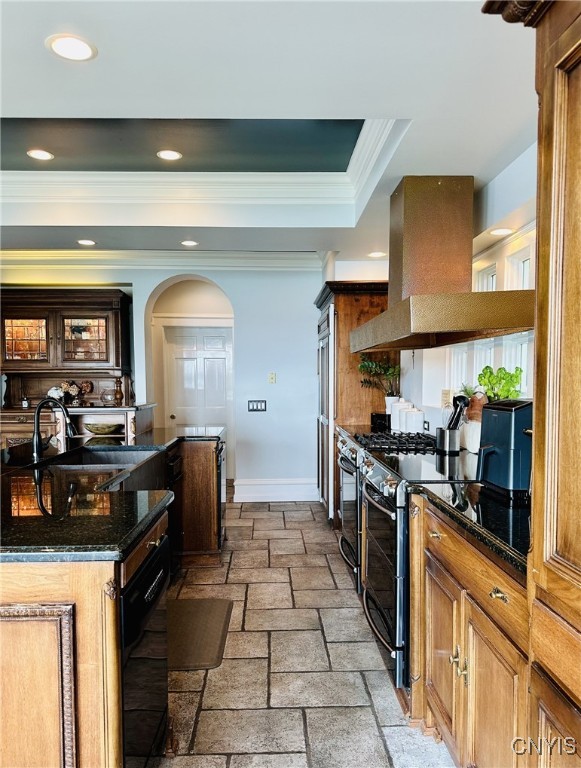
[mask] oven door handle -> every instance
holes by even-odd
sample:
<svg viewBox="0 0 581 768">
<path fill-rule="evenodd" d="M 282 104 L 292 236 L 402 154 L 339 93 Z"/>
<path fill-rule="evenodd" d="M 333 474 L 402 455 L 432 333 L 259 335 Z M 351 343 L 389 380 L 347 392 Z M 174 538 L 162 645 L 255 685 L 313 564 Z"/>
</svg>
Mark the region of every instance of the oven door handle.
<svg viewBox="0 0 581 768">
<path fill-rule="evenodd" d="M 385 514 L 389 515 L 394 522 L 396 519 L 396 513 L 377 503 L 367 492 L 367 483 L 363 483 L 362 490 L 362 494 L 366 501 Z"/>
<path fill-rule="evenodd" d="M 356 467 L 347 460 L 342 456 L 338 456 L 338 465 L 340 469 L 344 471 L 353 476 L 356 474 Z"/>
<path fill-rule="evenodd" d="M 392 658 L 395 658 L 396 652 L 394 648 L 388 644 L 384 637 L 380 633 L 375 626 L 371 617 L 367 603 L 368 595 L 367 589 L 364 589 L 362 600 L 364 610 L 369 626 L 379 641 L 387 650 Z"/>
</svg>

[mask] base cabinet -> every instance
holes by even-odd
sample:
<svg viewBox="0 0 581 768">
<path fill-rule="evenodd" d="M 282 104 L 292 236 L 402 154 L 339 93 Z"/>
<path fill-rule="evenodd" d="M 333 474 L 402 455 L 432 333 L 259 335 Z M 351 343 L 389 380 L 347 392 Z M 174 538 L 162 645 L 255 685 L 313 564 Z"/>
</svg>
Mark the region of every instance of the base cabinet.
<svg viewBox="0 0 581 768">
<path fill-rule="evenodd" d="M 530 682 L 530 707 L 528 737 L 519 741 L 515 748 L 529 756 L 529 768 L 581 768 L 581 710 L 566 698 L 537 665 L 533 663 Z"/>
<path fill-rule="evenodd" d="M 211 440 L 203 439 L 199 440 L 186 438 L 178 444 L 182 462 L 183 475 L 178 486 L 174 488 L 175 498 L 172 508 L 174 513 L 170 531 L 173 542 L 173 549 L 182 567 L 201 565 L 220 565 L 221 556 L 224 496 L 222 480 L 223 469 L 222 462 L 225 451 L 225 443 L 218 439 Z"/>
<path fill-rule="evenodd" d="M 12 768 L 45 768 L 49 766 L 100 766 L 114 768 L 123 765 L 122 746 L 120 632 L 118 601 L 110 586 L 116 582 L 115 562 L 81 562 L 3 563 L 0 567 L 0 657 L 2 685 L 2 717 L 0 721 L 0 765 Z"/>
<path fill-rule="evenodd" d="M 463 754 L 462 765 L 483 768 L 515 768 L 526 765 L 526 759 L 515 750 L 515 740 L 526 733 L 527 669 L 527 660 L 493 622 L 465 592 L 462 601 L 462 638 L 460 659 L 456 666 L 457 679 L 463 688 Z"/>
<path fill-rule="evenodd" d="M 460 660 L 460 619 L 462 590 L 458 584 L 436 559 L 426 554 L 425 590 L 426 618 L 426 669 L 425 678 L 427 702 L 434 716 L 443 739 L 457 763 L 460 763 L 460 740 L 458 732 L 460 717 L 459 687 L 455 673 L 454 658 Z"/>
<path fill-rule="evenodd" d="M 426 669 L 427 701 L 442 736 L 457 764 L 469 768 L 515 768 L 526 765 L 526 760 L 514 748 L 515 740 L 526 733 L 527 659 L 438 561 L 427 552 L 426 557 Z"/>
</svg>

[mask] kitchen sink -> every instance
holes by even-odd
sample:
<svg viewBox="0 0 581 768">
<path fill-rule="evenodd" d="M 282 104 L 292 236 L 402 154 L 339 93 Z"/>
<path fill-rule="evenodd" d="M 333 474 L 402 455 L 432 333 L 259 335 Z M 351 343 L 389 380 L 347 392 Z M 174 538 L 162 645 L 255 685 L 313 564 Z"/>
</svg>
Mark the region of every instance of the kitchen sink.
<svg viewBox="0 0 581 768">
<path fill-rule="evenodd" d="M 166 487 L 165 472 L 165 456 L 163 451 L 147 450 L 137 450 L 130 448 L 121 448 L 114 450 L 95 450 L 85 446 L 45 459 L 33 467 L 45 470 L 55 477 L 59 476 L 70 481 L 78 474 L 95 476 L 98 481 L 93 489 L 98 492 L 113 490 L 133 491 L 138 490 L 158 490 Z"/>
<path fill-rule="evenodd" d="M 73 465 L 78 466 L 101 465 L 106 465 L 135 466 L 157 455 L 160 452 L 151 450 L 137 450 L 130 448 L 125 449 L 121 448 L 114 450 L 97 450 L 83 446 L 46 459 L 41 462 L 43 466 L 52 465 Z"/>
</svg>

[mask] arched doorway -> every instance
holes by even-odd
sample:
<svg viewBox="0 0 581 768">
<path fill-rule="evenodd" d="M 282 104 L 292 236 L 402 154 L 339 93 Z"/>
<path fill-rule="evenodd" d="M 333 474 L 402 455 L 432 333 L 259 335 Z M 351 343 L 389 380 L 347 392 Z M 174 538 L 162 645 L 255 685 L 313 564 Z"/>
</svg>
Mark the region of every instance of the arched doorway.
<svg viewBox="0 0 581 768">
<path fill-rule="evenodd" d="M 184 276 L 161 285 L 148 302 L 151 327 L 151 359 L 148 363 L 154 400 L 157 404 L 155 419 L 155 426 L 213 426 L 224 423 L 227 428 L 227 458 L 226 465 L 229 477 L 234 477 L 234 454 L 235 435 L 233 400 L 233 308 L 226 295 L 216 284 L 203 278 Z"/>
</svg>

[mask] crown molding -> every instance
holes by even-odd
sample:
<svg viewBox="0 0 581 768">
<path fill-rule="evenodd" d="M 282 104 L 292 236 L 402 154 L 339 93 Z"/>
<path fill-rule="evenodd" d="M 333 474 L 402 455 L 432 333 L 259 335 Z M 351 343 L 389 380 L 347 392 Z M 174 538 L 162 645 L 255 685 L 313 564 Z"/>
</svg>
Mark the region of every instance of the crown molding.
<svg viewBox="0 0 581 768">
<path fill-rule="evenodd" d="M 161 224 L 180 224 L 186 216 L 195 218 L 198 226 L 224 226 L 226 221 L 237 221 L 239 226 L 263 226 L 265 214 L 274 226 L 353 226 L 391 158 L 409 121 L 388 119 L 367 119 L 364 123 L 347 170 L 341 173 L 248 173 L 114 172 L 0 171 L 0 201 L 4 207 L 4 225 L 62 225 L 62 214 L 72 224 L 90 222 L 97 225 L 117 224 L 127 218 L 151 223 L 153 211 Z"/>
<path fill-rule="evenodd" d="M 322 204 L 351 202 L 353 197 L 353 186 L 346 173 L 223 174 L 152 172 L 135 173 L 127 172 L 102 173 L 96 172 L 2 171 L 0 175 L 3 203 L 45 202 L 66 204 L 115 202 L 131 204 L 138 203 L 180 204 L 197 203 L 253 203 L 277 205 L 284 204 Z"/>
<path fill-rule="evenodd" d="M 184 269 L 188 271 L 197 269 L 216 270 L 234 270 L 321 271 L 320 255 L 316 252 L 203 252 L 193 254 L 184 254 L 165 251 L 93 251 L 89 254 L 85 252 L 81 253 L 77 250 L 65 251 L 26 251 L 14 250 L 0 252 L 0 256 L 3 269 L 33 270 L 49 266 L 51 270 L 123 270 L 127 269 L 152 270 Z"/>
</svg>

